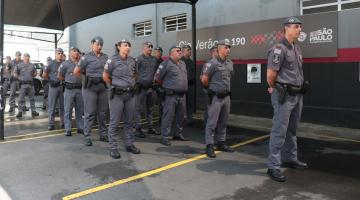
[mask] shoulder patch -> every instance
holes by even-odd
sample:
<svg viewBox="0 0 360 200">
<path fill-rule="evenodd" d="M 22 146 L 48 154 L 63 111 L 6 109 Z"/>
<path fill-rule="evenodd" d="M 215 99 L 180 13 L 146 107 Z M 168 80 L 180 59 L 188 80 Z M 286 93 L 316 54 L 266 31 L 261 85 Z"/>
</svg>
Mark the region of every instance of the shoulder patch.
<svg viewBox="0 0 360 200">
<path fill-rule="evenodd" d="M 273 63 L 278 64 L 280 61 L 280 54 L 274 54 L 273 61 L 272 59 Z"/>
<path fill-rule="evenodd" d="M 280 55 L 282 51 L 281 49 L 277 48 L 274 49 L 274 54 L 276 54 Z"/>
</svg>

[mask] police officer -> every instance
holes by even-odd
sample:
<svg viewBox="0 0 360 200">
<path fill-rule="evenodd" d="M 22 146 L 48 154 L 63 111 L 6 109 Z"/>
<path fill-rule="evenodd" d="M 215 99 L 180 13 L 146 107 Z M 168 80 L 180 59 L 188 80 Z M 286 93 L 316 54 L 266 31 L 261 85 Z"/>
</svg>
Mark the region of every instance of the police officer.
<svg viewBox="0 0 360 200">
<path fill-rule="evenodd" d="M 204 130 L 205 130 L 208 116 L 208 106 L 210 103 L 208 98 L 208 94 L 207 87 L 203 87 L 203 92 L 205 96 L 204 97 L 204 123 L 203 121 L 204 126 Z M 217 45 L 218 44 L 214 45 L 210 48 L 210 51 L 211 59 L 208 61 L 212 61 L 211 60 L 218 57 Z M 200 82 L 203 74 L 203 72 L 204 70 L 208 63 L 209 62 L 206 62 L 203 67 L 200 74 Z"/>
<path fill-rule="evenodd" d="M 61 82 L 58 78 L 57 76 L 61 62 L 62 64 L 63 49 L 59 48 L 58 47 L 55 51 L 55 58 L 45 69 L 43 73 L 43 78 L 47 80 L 49 80 L 49 84 L 48 105 L 48 130 L 54 130 L 55 128 L 55 118 L 56 106 L 59 102 L 60 112 L 61 128 L 64 128 L 64 103 L 63 88 Z"/>
<path fill-rule="evenodd" d="M 31 109 L 32 113 L 32 117 L 39 116 L 39 113 L 36 112 L 35 105 L 35 101 L 34 96 L 35 92 L 34 88 L 33 77 L 35 77 L 37 73 L 35 66 L 31 63 L 30 62 L 30 55 L 26 52 L 23 56 L 23 62 L 19 63 L 14 70 L 14 78 L 15 78 L 20 81 L 19 82 L 20 87 L 18 104 L 19 106 L 18 110 L 18 114 L 16 116 L 17 118 L 21 118 L 22 114 L 25 110 L 25 97 L 26 93 L 29 96 Z"/>
<path fill-rule="evenodd" d="M 73 107 L 75 108 L 76 122 L 77 131 L 79 134 L 83 134 L 83 129 L 84 123 L 82 118 L 83 112 L 83 100 L 81 91 L 82 85 L 82 80 L 80 77 L 74 76 L 73 72 L 75 67 L 80 59 L 80 53 L 79 49 L 75 47 L 70 47 L 70 59 L 63 62 L 60 66 L 58 75 L 58 79 L 64 81 L 65 90 L 64 95 L 64 120 L 65 124 L 66 136 L 72 136 L 71 130 L 72 122 L 72 113 Z"/>
<path fill-rule="evenodd" d="M 221 40 L 218 44 L 217 48 L 218 50 L 218 57 L 213 59 L 208 62 L 203 70 L 201 80 L 204 87 L 208 88 L 209 102 L 211 102 L 208 106 L 208 117 L 205 132 L 206 153 L 208 157 L 212 158 L 216 157 L 214 150 L 214 137 L 216 131 L 217 143 L 217 149 L 222 151 L 229 152 L 234 152 L 234 150 L 226 144 L 226 133 L 228 118 L 229 117 L 231 100 L 230 98 L 231 92 L 231 77 L 233 74 L 233 65 L 232 61 L 228 58 L 230 51 L 231 46 L 229 40 Z"/>
<path fill-rule="evenodd" d="M 185 63 L 181 59 L 182 54 L 180 46 L 172 46 L 169 50 L 169 59 L 161 63 L 156 73 L 154 78 L 156 83 L 162 86 L 164 93 L 163 108 L 163 112 L 161 124 L 161 136 L 160 143 L 166 146 L 170 146 L 169 136 L 171 129 L 172 123 L 174 120 L 174 126 L 176 129 L 174 133 L 173 140 L 180 140 L 184 141 L 188 140 L 182 134 L 183 129 L 183 125 L 185 106 L 185 98 L 184 96 L 188 88 L 187 73 Z"/>
<path fill-rule="evenodd" d="M 124 140 L 127 151 L 135 154 L 139 154 L 140 150 L 134 146 L 133 141 L 132 125 L 133 115 L 135 108 L 135 98 L 134 94 L 137 75 L 136 63 L 135 59 L 129 56 L 131 44 L 128 40 L 124 39 L 117 43 L 117 53 L 108 60 L 104 68 L 103 80 L 111 85 L 111 91 L 109 103 L 110 109 L 109 141 L 110 145 L 110 156 L 115 159 L 121 158 L 118 149 L 118 125 L 121 119 L 124 119 Z"/>
<path fill-rule="evenodd" d="M 49 80 L 44 79 L 42 80 L 43 90 L 44 88 L 43 97 L 43 104 L 42 109 L 45 110 L 46 110 L 48 102 L 49 83 Z M 41 78 L 43 75 L 43 73 L 46 67 L 50 65 L 52 61 L 52 58 L 51 57 L 47 57 L 47 59 L 46 66 L 45 64 L 41 71 Z"/>
<path fill-rule="evenodd" d="M 143 110 L 147 121 L 148 129 L 148 134 L 158 134 L 153 127 L 152 115 L 153 103 L 154 105 L 153 98 L 153 81 L 156 68 L 157 60 L 154 56 L 151 55 L 153 46 L 151 42 L 145 42 L 143 45 L 142 54 L 136 58 L 137 64 L 137 70 L 139 77 L 137 81 L 138 88 L 135 94 L 136 104 L 136 110 L 134 118 L 135 120 L 136 136 L 141 138 L 145 138 L 145 135 L 141 128 L 141 114 Z"/>
<path fill-rule="evenodd" d="M 302 23 L 297 17 L 288 17 L 284 23 L 284 37 L 268 51 L 267 80 L 269 87 L 268 91 L 271 95 L 271 101 L 274 109 L 273 124 L 270 136 L 268 164 L 268 174 L 274 181 L 284 182 L 287 178 L 280 172 L 280 167 L 283 162 L 284 167 L 289 167 L 299 169 L 304 169 L 308 167 L 307 164 L 298 160 L 296 131 L 301 115 L 303 103 L 303 95 L 305 92 L 303 85 L 304 79 L 302 65 L 302 53 L 299 46 L 296 42 L 302 29 Z"/>
<path fill-rule="evenodd" d="M 156 93 L 156 101 L 158 105 L 159 115 L 159 119 L 158 121 L 160 130 L 161 128 L 161 117 L 163 112 L 161 111 L 163 110 L 162 106 L 162 102 L 160 98 L 159 97 L 159 92 L 162 92 L 159 89 L 158 84 L 157 86 L 155 82 L 154 85 L 154 89 Z M 165 60 L 162 59 L 163 54 L 163 50 L 162 47 L 158 47 L 156 48 L 155 49 L 155 58 L 157 59 L 157 63 L 155 72 L 156 72 L 161 63 Z"/>
<path fill-rule="evenodd" d="M 9 90 L 10 86 L 10 79 L 12 75 L 11 74 L 11 68 L 10 66 L 11 58 L 10 56 L 6 56 L 4 66 L 5 66 L 3 76 L 3 90 L 4 104 L 6 107 L 6 99 L 7 91 Z"/>
<path fill-rule="evenodd" d="M 192 126 L 193 124 L 193 114 L 195 111 L 194 105 L 195 91 L 195 65 L 192 59 L 191 58 L 192 53 L 191 48 L 189 45 L 184 45 L 182 48 L 182 55 L 183 55 L 181 59 L 186 65 L 187 73 L 188 85 L 188 89 L 186 95 L 186 110 L 187 122 L 188 126 Z"/>
<path fill-rule="evenodd" d="M 14 110 L 16 106 L 15 102 L 15 98 L 16 92 L 19 86 L 19 81 L 13 76 L 14 74 L 14 70 L 17 65 L 23 62 L 21 58 L 21 52 L 19 51 L 18 50 L 15 54 L 15 59 L 10 62 L 9 69 L 11 73 L 10 82 L 10 92 L 9 103 L 10 107 L 9 112 L 14 112 Z"/>
<path fill-rule="evenodd" d="M 87 146 L 92 146 L 91 136 L 90 136 L 93 123 L 96 116 L 98 117 L 98 121 L 100 140 L 105 142 L 108 141 L 106 122 L 106 113 L 109 108 L 108 103 L 108 93 L 106 84 L 102 78 L 104 67 L 108 58 L 107 54 L 102 53 L 103 41 L 102 37 L 96 36 L 91 41 L 91 51 L 82 56 L 79 62 L 78 66 L 75 67 L 74 71 L 74 75 L 80 77 L 82 73 L 85 74 L 85 82 L 82 90 L 82 94 L 84 99 L 84 134 L 85 138 L 84 143 Z"/>
</svg>

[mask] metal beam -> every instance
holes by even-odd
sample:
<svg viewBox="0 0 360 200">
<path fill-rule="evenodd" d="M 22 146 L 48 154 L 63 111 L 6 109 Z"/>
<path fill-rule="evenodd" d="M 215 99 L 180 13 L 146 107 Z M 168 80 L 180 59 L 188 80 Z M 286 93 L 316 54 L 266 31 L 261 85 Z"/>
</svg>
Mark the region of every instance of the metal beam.
<svg viewBox="0 0 360 200">
<path fill-rule="evenodd" d="M 1 95 L 0 98 L 0 140 L 4 140 L 4 107 L 5 107 L 4 103 L 4 99 L 5 95 L 3 91 L 3 81 L 4 83 L 3 74 L 3 57 L 4 31 L 4 1 L 6 0 L 0 0 L 0 54 L 1 74 L 0 79 L 1 77 L 0 95 Z"/>
<path fill-rule="evenodd" d="M 197 41 L 196 34 L 196 2 L 195 0 L 192 4 L 192 44 L 193 56 L 193 60 L 195 64 L 194 74 L 195 78 L 194 94 L 194 109 L 196 112 L 196 108 L 197 100 L 196 102 L 197 97 L 196 93 L 197 83 L 196 79 L 197 75 L 196 76 L 197 71 L 197 67 L 196 64 L 197 60 L 196 53 L 197 53 L 196 48 L 196 39 Z"/>
</svg>

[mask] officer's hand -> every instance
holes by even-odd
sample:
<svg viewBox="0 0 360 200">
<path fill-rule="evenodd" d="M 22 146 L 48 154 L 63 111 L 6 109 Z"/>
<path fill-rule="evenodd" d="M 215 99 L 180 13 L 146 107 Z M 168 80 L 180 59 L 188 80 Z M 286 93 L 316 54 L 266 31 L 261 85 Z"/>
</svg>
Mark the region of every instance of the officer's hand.
<svg viewBox="0 0 360 200">
<path fill-rule="evenodd" d="M 271 87 L 269 88 L 268 89 L 268 93 L 271 94 L 273 93 L 273 89 L 275 89 Z"/>
</svg>

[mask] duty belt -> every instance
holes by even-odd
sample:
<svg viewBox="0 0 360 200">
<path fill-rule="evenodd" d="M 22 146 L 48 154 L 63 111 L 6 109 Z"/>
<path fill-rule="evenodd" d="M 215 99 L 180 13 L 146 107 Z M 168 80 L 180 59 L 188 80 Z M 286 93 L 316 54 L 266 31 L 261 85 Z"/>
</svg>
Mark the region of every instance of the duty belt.
<svg viewBox="0 0 360 200">
<path fill-rule="evenodd" d="M 214 96 L 218 96 L 217 97 L 222 99 L 223 98 L 228 97 L 226 96 L 231 96 L 231 92 L 230 91 L 216 92 L 212 90 L 209 89 L 208 92 L 209 97 L 211 98 Z M 211 95 L 212 97 L 210 97 Z"/>
<path fill-rule="evenodd" d="M 134 90 L 134 88 L 132 87 L 118 87 L 114 86 L 113 85 L 112 90 L 114 93 L 114 94 L 119 95 L 121 95 L 128 92 L 133 92 Z"/>
<path fill-rule="evenodd" d="M 65 82 L 65 88 L 67 89 L 71 89 L 69 90 L 74 89 L 81 89 L 82 88 L 82 84 L 80 83 L 71 83 Z"/>
<path fill-rule="evenodd" d="M 20 85 L 27 84 L 31 84 L 32 86 L 33 82 L 32 80 L 30 81 L 21 81 L 20 79 L 19 83 Z"/>
<path fill-rule="evenodd" d="M 173 95 L 177 95 L 181 96 L 185 94 L 187 92 L 181 92 L 169 89 L 165 89 L 165 95 L 169 95 L 169 96 Z"/>
<path fill-rule="evenodd" d="M 299 94 L 303 94 L 307 93 L 305 92 L 303 87 L 285 83 L 283 83 L 277 82 L 275 83 L 279 85 L 276 87 L 280 86 L 287 91 L 285 92 L 291 96 L 295 96 Z"/>
<path fill-rule="evenodd" d="M 61 82 L 59 81 L 50 81 L 50 86 L 53 87 L 60 87 L 61 86 Z"/>
</svg>

